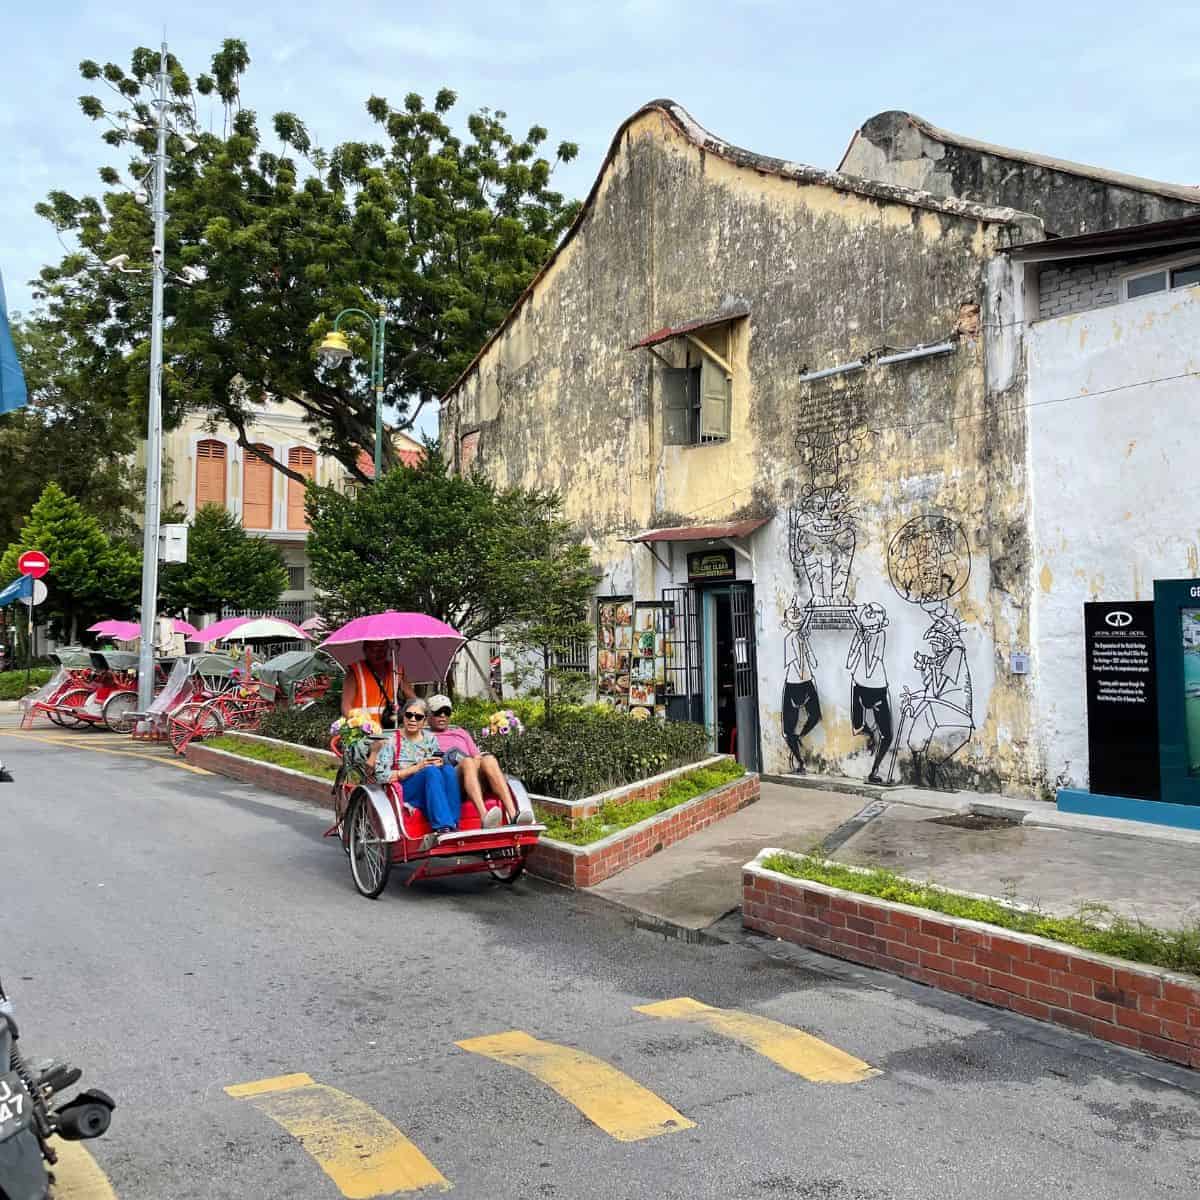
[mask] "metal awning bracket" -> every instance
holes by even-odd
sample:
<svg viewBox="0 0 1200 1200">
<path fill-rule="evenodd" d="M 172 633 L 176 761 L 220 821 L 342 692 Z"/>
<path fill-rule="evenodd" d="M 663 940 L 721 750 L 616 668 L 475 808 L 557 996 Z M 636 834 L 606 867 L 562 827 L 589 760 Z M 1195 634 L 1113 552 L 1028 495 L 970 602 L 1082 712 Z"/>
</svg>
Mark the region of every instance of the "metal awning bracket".
<svg viewBox="0 0 1200 1200">
<path fill-rule="evenodd" d="M 732 367 L 727 360 L 704 341 L 693 334 L 689 333 L 684 335 L 686 340 L 721 369 L 730 380 L 734 373 Z"/>
<path fill-rule="evenodd" d="M 752 566 L 754 561 L 752 556 L 745 548 L 733 540 L 721 538 L 723 539 L 717 539 L 717 543 L 732 550 L 735 554 L 739 556 Z"/>
</svg>

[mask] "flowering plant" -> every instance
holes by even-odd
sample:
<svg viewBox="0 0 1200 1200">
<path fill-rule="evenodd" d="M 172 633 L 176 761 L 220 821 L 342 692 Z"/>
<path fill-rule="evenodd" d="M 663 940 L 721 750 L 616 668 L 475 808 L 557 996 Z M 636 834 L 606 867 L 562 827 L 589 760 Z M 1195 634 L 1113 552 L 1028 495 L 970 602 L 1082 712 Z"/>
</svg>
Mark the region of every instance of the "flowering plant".
<svg viewBox="0 0 1200 1200">
<path fill-rule="evenodd" d="M 366 710 L 359 708 L 351 711 L 350 715 L 335 720 L 330 727 L 330 733 L 338 738 L 343 755 L 348 754 L 369 738 L 382 732 L 380 725 Z"/>
<path fill-rule="evenodd" d="M 481 730 L 481 736 L 486 738 L 495 735 L 506 735 L 512 733 L 524 733 L 524 727 L 516 713 L 511 710 L 503 710 L 492 714 L 489 718 L 488 725 Z"/>
</svg>

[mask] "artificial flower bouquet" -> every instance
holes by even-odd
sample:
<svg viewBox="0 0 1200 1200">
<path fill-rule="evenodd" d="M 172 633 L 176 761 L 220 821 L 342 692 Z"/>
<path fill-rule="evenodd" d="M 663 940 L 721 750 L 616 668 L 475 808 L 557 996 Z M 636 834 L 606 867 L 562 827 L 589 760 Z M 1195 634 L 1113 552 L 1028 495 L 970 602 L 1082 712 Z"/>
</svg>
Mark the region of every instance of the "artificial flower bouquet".
<svg viewBox="0 0 1200 1200">
<path fill-rule="evenodd" d="M 369 739 L 378 735 L 382 732 L 381 726 L 375 718 L 364 709 L 359 708 L 352 710 L 348 716 L 337 719 L 330 726 L 330 733 L 338 738 L 343 758 L 358 757 L 365 755 Z"/>
<path fill-rule="evenodd" d="M 481 737 L 500 736 L 524 732 L 524 726 L 513 710 L 503 710 L 492 714 L 489 718 L 487 726 L 482 729 Z"/>
</svg>

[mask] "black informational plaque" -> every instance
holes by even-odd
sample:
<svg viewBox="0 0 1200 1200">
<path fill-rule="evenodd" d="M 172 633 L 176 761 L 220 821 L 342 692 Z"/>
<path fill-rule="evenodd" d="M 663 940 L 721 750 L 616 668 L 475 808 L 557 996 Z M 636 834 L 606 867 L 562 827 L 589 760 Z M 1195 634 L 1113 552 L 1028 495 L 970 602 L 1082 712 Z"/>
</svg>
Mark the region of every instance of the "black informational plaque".
<svg viewBox="0 0 1200 1200">
<path fill-rule="evenodd" d="M 1089 765 L 1089 790 L 1094 794 L 1152 800 L 1160 799 L 1158 718 L 1153 601 L 1084 604 Z"/>
</svg>

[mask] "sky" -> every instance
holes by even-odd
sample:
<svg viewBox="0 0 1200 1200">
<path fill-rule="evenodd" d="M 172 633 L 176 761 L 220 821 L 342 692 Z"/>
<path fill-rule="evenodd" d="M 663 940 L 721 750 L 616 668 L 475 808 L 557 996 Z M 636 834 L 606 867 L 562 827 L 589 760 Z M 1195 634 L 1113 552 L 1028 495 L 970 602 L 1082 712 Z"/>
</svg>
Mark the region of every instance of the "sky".
<svg viewBox="0 0 1200 1200">
<path fill-rule="evenodd" d="M 414 89 L 430 99 L 442 85 L 458 92 L 457 121 L 481 106 L 507 111 L 512 130 L 545 125 L 551 139 L 578 142 L 580 157 L 555 177 L 568 196 L 585 195 L 618 125 L 647 100 L 675 99 L 710 131 L 749 150 L 823 167 L 835 168 L 852 134 L 868 117 L 890 108 L 915 112 L 943 128 L 1001 144 L 1178 183 L 1200 184 L 1200 5 L 1193 3 L 1013 3 L 991 6 L 956 3 L 813 3 L 809 0 L 635 0 L 532 2 L 453 0 L 439 4 L 346 0 L 305 10 L 290 0 L 158 0 L 53 0 L 6 14 L 0 74 L 0 261 L 11 311 L 30 310 L 30 278 L 64 252 L 52 228 L 32 211 L 49 190 L 98 191 L 101 164 L 125 165 L 98 139 L 102 128 L 81 115 L 76 98 L 95 89 L 77 75 L 80 59 L 127 64 L 132 48 L 166 40 L 192 76 L 201 72 L 225 36 L 247 41 L 252 63 L 243 84 L 243 103 L 265 117 L 281 109 L 299 113 L 322 145 L 369 135 L 372 125 L 362 105 L 374 93 L 398 103 Z"/>
</svg>

